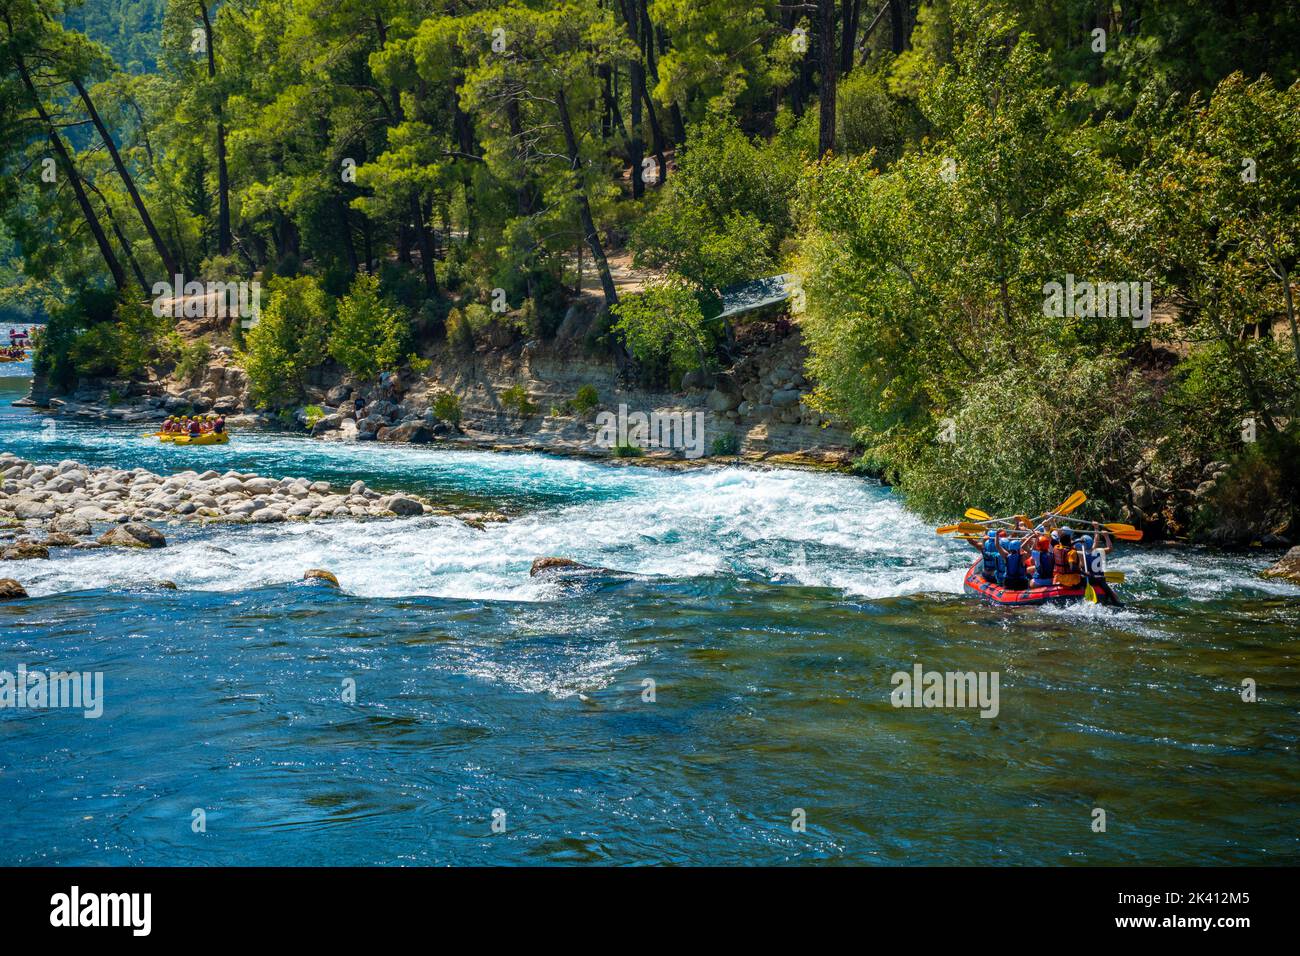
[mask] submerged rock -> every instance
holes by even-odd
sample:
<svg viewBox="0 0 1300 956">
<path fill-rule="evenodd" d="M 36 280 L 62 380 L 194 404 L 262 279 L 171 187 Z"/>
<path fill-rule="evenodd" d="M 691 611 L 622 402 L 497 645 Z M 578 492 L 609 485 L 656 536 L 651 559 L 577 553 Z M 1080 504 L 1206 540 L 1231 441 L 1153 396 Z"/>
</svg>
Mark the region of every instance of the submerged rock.
<svg viewBox="0 0 1300 956">
<path fill-rule="evenodd" d="M 530 577 L 534 577 L 551 575 L 573 577 L 585 577 L 601 575 L 626 576 L 626 572 L 622 572 L 610 569 L 586 565 L 564 557 L 540 557 L 534 560 L 530 568 Z"/>
<path fill-rule="evenodd" d="M 310 569 L 305 572 L 303 580 L 310 582 L 318 582 L 321 584 L 337 588 L 340 587 L 338 579 L 332 572 L 322 569 Z"/>
<path fill-rule="evenodd" d="M 19 541 L 4 550 L 0 555 L 0 560 L 14 560 L 49 559 L 49 554 L 48 548 L 42 544 L 28 541 Z"/>
<path fill-rule="evenodd" d="M 24 599 L 30 596 L 17 580 L 10 578 L 0 578 L 0 601 Z"/>
<path fill-rule="evenodd" d="M 160 548 L 165 546 L 166 541 L 163 535 L 148 525 L 137 522 L 129 522 L 113 528 L 106 532 L 98 539 L 98 543 L 103 545 L 140 548 Z"/>
</svg>

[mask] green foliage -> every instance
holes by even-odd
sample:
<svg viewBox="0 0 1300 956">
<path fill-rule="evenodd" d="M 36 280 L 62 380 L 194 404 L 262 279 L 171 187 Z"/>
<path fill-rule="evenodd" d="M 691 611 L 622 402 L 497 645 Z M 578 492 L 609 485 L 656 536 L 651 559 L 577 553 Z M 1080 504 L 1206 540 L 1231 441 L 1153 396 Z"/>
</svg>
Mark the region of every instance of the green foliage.
<svg viewBox="0 0 1300 956">
<path fill-rule="evenodd" d="M 753 142 L 732 124 L 722 121 L 692 130 L 678 172 L 670 181 L 662 201 L 636 226 L 632 238 L 637 264 L 672 271 L 700 290 L 715 295 L 726 286 L 776 271 L 781 242 L 792 231 L 791 206 L 800 171 L 806 158 L 794 133 L 766 143 Z"/>
<path fill-rule="evenodd" d="M 35 356 L 34 371 L 46 375 L 53 387 L 70 390 L 82 379 L 128 378 L 140 375 L 149 364 L 171 356 L 172 319 L 155 317 L 149 307 L 137 302 L 120 302 L 111 291 L 88 289 L 52 309 L 42 345 Z"/>
<path fill-rule="evenodd" d="M 637 445 L 631 444 L 616 444 L 611 449 L 611 456 L 618 458 L 622 458 L 641 457 L 645 454 L 644 449 Z"/>
<path fill-rule="evenodd" d="M 448 422 L 454 425 L 459 425 L 462 415 L 460 398 L 454 392 L 442 391 L 437 394 L 432 405 L 433 414 L 440 420 Z"/>
<path fill-rule="evenodd" d="M 372 275 L 359 274 L 354 281 L 350 291 L 338 304 L 337 317 L 329 339 L 329 354 L 359 377 L 365 379 L 375 378 L 382 370 L 397 368 L 409 348 L 409 326 L 401 312 L 390 304 L 380 295 L 378 278 Z"/>
<path fill-rule="evenodd" d="M 1193 533 L 1198 539 L 1216 544 L 1237 545 L 1258 544 L 1263 537 L 1280 538 L 1300 521 L 1300 423 L 1283 432 L 1265 434 L 1258 442 L 1247 444 L 1206 497 L 1193 519 Z"/>
<path fill-rule="evenodd" d="M 650 285 L 641 292 L 625 296 L 612 311 L 615 316 L 614 329 L 622 336 L 633 355 L 645 362 L 662 360 L 679 373 L 697 369 L 712 369 L 715 365 L 716 336 L 703 316 L 698 294 L 681 281 L 667 281 Z"/>
<path fill-rule="evenodd" d="M 262 310 L 260 321 L 245 334 L 245 348 L 241 358 L 249 378 L 251 397 L 261 407 L 283 406 L 300 398 L 305 372 L 325 359 L 336 305 L 313 276 L 290 279 L 276 279 L 270 285 L 268 302 Z"/>
<path fill-rule="evenodd" d="M 853 72 L 837 91 L 837 134 L 841 150 L 852 156 L 875 150 L 875 167 L 883 168 L 898 158 L 905 143 L 905 107 L 897 102 L 888 90 L 883 74 L 863 69 Z"/>
<path fill-rule="evenodd" d="M 733 432 L 726 432 L 715 437 L 711 444 L 711 455 L 721 457 L 728 457 L 738 455 L 740 447 L 739 437 Z"/>
<path fill-rule="evenodd" d="M 325 417 L 325 413 L 321 406 L 312 404 L 304 407 L 304 413 L 307 429 L 312 429 L 321 419 Z"/>
<path fill-rule="evenodd" d="M 574 412 L 581 415 L 589 412 L 597 407 L 600 402 L 598 392 L 592 384 L 585 384 L 578 389 L 570 404 Z"/>
<path fill-rule="evenodd" d="M 521 418 L 526 418 L 536 414 L 538 408 L 536 404 L 532 402 L 525 388 L 518 383 L 498 393 L 498 400 L 503 408 Z"/>
<path fill-rule="evenodd" d="M 457 308 L 453 308 L 449 313 L 446 324 L 447 338 L 453 349 L 463 355 L 468 355 L 474 352 L 476 345 L 475 334 L 472 321 L 464 312 Z"/>
<path fill-rule="evenodd" d="M 177 378 L 184 382 L 191 382 L 197 373 L 206 367 L 211 355 L 211 344 L 207 338 L 199 338 L 187 344 L 180 340 L 178 335 L 174 337 L 174 346 L 179 356 L 174 372 Z"/>
</svg>

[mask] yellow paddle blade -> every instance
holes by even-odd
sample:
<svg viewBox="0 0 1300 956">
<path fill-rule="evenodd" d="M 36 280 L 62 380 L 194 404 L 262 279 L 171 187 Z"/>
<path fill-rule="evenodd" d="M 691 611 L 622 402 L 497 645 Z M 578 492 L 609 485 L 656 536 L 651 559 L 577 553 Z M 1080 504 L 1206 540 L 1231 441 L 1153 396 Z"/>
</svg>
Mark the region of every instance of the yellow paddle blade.
<svg viewBox="0 0 1300 956">
<path fill-rule="evenodd" d="M 1102 526 L 1108 530 L 1117 533 L 1132 532 L 1137 530 L 1134 525 L 1122 523 L 1104 523 Z"/>
<path fill-rule="evenodd" d="M 966 534 L 971 534 L 982 535 L 986 533 L 988 529 L 979 524 L 964 522 L 959 522 L 957 526 L 959 531 Z"/>
<path fill-rule="evenodd" d="M 1119 540 L 1133 542 L 1142 540 L 1143 536 L 1143 532 L 1139 529 L 1135 529 L 1131 531 L 1123 531 L 1113 532 L 1114 537 Z"/>
<path fill-rule="evenodd" d="M 1055 514 L 1063 516 L 1071 513 L 1088 500 L 1082 491 L 1076 491 L 1056 510 Z"/>
<path fill-rule="evenodd" d="M 949 525 L 947 526 L 943 526 L 936 529 L 936 534 L 944 535 L 959 530 L 959 525 Z"/>
<path fill-rule="evenodd" d="M 985 512 L 976 508 L 968 508 L 965 513 L 965 517 L 977 521 L 985 521 L 994 520 Z"/>
<path fill-rule="evenodd" d="M 1098 600 L 1096 592 L 1092 584 L 1091 580 L 1088 580 L 1085 589 L 1084 598 L 1086 602 L 1096 604 Z"/>
<path fill-rule="evenodd" d="M 1105 579 L 1108 583 L 1121 584 L 1125 583 L 1125 572 L 1119 571 L 1107 571 L 1105 574 Z"/>
</svg>

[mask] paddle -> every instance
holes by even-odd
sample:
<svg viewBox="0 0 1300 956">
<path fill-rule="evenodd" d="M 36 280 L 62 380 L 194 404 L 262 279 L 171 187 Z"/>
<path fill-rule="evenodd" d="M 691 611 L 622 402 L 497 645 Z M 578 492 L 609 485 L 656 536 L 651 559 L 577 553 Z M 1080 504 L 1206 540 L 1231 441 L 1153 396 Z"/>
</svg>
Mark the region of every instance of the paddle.
<svg viewBox="0 0 1300 956">
<path fill-rule="evenodd" d="M 1119 571 L 1105 571 L 1105 579 L 1107 583 L 1121 584 L 1125 583 L 1125 572 Z"/>
</svg>

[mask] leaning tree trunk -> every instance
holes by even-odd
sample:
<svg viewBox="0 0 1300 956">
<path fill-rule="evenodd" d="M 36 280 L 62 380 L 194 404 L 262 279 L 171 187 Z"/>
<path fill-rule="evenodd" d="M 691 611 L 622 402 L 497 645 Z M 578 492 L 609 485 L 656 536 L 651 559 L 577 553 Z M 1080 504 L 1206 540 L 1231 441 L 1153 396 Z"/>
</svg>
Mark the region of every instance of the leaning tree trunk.
<svg viewBox="0 0 1300 956">
<path fill-rule="evenodd" d="M 229 254 L 232 246 L 232 236 L 229 197 L 229 180 L 226 155 L 225 133 L 222 97 L 218 94 L 215 110 L 216 116 L 216 136 L 218 171 L 218 243 L 219 253 L 224 256 Z M 209 80 L 215 80 L 216 76 L 214 36 L 210 18 L 205 2 L 199 2 L 198 7 L 204 24 Z"/>
<path fill-rule="evenodd" d="M 15 61 L 22 83 L 31 96 L 38 115 L 47 130 L 49 140 L 54 150 L 62 162 L 78 204 L 118 290 L 126 290 L 128 280 L 121 264 L 113 250 L 99 220 L 90 203 L 72 158 L 43 104 L 22 57 L 15 54 Z"/>
<path fill-rule="evenodd" d="M 98 196 L 104 208 L 105 217 L 109 224 L 125 259 L 130 267 L 146 299 L 150 297 L 152 293 L 151 288 L 134 254 L 129 240 L 120 226 L 109 202 L 102 192 L 91 180 L 87 179 L 84 184 Z"/>
<path fill-rule="evenodd" d="M 133 179 L 123 161 L 113 139 L 102 120 L 80 78 L 75 76 L 70 79 L 81 98 L 107 150 L 149 237 L 152 242 L 169 277 L 178 273 L 175 259 L 165 244 L 140 196 Z"/>
<path fill-rule="evenodd" d="M 592 253 L 600 278 L 606 306 L 617 305 L 618 297 L 605 253 L 595 226 L 587 194 L 582 182 L 580 155 L 564 91 L 560 89 L 557 93 L 556 103 L 570 162 L 574 196 L 577 203 L 585 239 Z"/>
</svg>

